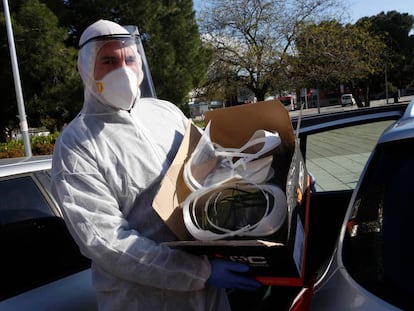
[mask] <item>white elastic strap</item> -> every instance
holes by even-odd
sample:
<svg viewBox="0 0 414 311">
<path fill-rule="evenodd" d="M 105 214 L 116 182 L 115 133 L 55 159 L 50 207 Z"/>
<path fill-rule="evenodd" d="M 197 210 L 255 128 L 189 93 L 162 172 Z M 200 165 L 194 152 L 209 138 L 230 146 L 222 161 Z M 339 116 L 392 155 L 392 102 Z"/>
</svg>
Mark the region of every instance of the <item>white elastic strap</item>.
<svg viewBox="0 0 414 311">
<path fill-rule="evenodd" d="M 198 190 L 190 194 L 183 203 L 183 212 L 184 222 L 189 233 L 195 238 L 199 240 L 215 240 L 238 236 L 265 236 L 275 233 L 283 224 L 285 220 L 287 212 L 286 203 L 286 197 L 284 193 L 278 186 L 267 184 L 257 185 L 238 182 L 239 183 L 231 183 L 223 185 L 216 185 Z M 196 215 L 197 205 L 198 199 L 209 192 L 216 193 L 218 189 L 226 189 L 230 188 L 249 189 L 258 188 L 265 194 L 268 201 L 266 211 L 260 220 L 253 225 L 249 224 L 237 230 L 233 231 L 216 225 L 208 218 L 207 205 L 211 199 L 211 194 L 204 206 L 204 211 L 207 216 L 207 220 L 211 226 L 223 233 L 215 233 L 208 230 L 202 229 L 198 223 Z M 270 205 L 268 195 L 272 195 L 274 199 L 273 206 Z"/>
<path fill-rule="evenodd" d="M 249 140 L 246 144 L 239 148 L 226 148 L 214 143 L 217 155 L 228 157 L 245 157 L 254 159 L 259 157 L 280 145 L 281 141 L 279 134 L 276 132 L 272 132 L 264 130 L 257 130 Z M 252 153 L 244 152 L 245 150 L 259 144 L 264 144 L 262 148 L 258 152 Z M 264 136 L 254 137 L 262 134 L 262 132 Z"/>
<path fill-rule="evenodd" d="M 191 204 L 194 208 L 187 207 L 192 210 L 190 211 L 186 208 L 183 209 L 184 217 L 184 221 L 188 230 L 192 236 L 199 240 L 215 240 L 222 239 L 239 235 L 246 231 L 250 226 L 250 224 L 237 230 L 232 231 L 225 228 L 222 228 L 212 223 L 208 215 L 208 204 L 211 198 L 209 197 L 205 205 L 205 212 L 206 218 L 210 225 L 211 225 L 218 230 L 224 232 L 219 234 L 212 232 L 208 230 L 203 230 L 197 221 L 196 213 L 196 209 L 195 207 L 198 201 L 198 197 L 196 196 L 193 203 Z M 192 219 L 186 221 L 186 216 L 184 210 L 188 211 L 192 215 Z"/>
</svg>

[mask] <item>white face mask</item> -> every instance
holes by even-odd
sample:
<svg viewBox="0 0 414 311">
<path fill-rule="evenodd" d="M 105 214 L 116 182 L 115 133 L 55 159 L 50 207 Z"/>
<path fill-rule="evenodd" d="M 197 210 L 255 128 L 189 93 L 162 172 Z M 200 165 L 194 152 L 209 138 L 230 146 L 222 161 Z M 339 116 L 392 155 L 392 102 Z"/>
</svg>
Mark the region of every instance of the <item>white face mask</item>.
<svg viewBox="0 0 414 311">
<path fill-rule="evenodd" d="M 131 109 L 136 98 L 140 96 L 139 84 L 141 80 L 136 72 L 127 66 L 123 66 L 110 72 L 104 76 L 102 80 L 96 82 L 97 92 L 103 99 L 105 103 L 115 108 L 125 110 Z"/>
</svg>

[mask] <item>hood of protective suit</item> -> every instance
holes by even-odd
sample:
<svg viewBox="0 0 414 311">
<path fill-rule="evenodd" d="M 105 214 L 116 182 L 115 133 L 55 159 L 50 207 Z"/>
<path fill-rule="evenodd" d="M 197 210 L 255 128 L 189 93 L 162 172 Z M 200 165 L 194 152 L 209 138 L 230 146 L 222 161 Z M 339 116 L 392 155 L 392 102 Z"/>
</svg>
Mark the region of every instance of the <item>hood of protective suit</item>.
<svg viewBox="0 0 414 311">
<path fill-rule="evenodd" d="M 99 20 L 87 28 L 83 33 L 79 42 L 78 69 L 84 84 L 85 92 L 85 96 L 84 111 L 86 106 L 100 103 L 118 109 L 129 110 L 140 96 L 140 92 L 139 87 L 143 79 L 142 62 L 135 43 L 135 38 L 123 27 L 116 23 L 105 20 Z M 137 70 L 116 70 L 116 73 L 110 72 L 99 80 L 95 79 L 95 65 L 97 56 L 100 50 L 107 44 L 114 41 L 122 43 L 122 47 L 126 49 L 130 49 L 135 56 L 137 64 Z"/>
</svg>

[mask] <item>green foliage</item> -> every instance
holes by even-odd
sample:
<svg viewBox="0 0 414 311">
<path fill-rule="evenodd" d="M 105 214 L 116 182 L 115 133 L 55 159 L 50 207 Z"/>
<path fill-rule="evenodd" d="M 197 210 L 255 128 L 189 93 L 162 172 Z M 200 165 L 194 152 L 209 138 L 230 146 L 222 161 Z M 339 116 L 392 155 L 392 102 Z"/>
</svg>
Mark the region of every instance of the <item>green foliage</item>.
<svg viewBox="0 0 414 311">
<path fill-rule="evenodd" d="M 31 145 L 45 144 L 49 144 L 54 145 L 60 133 L 59 132 L 55 132 L 55 133 L 44 136 L 34 136 L 30 138 Z"/>
<path fill-rule="evenodd" d="M 46 136 L 36 136 L 31 138 L 31 143 L 32 153 L 35 155 L 43 155 L 52 154 L 53 152 L 54 145 L 59 134 L 60 133 L 56 133 Z"/>
<path fill-rule="evenodd" d="M 369 24 L 363 23 L 356 25 L 342 25 L 336 21 L 325 21 L 318 24 L 303 24 L 295 39 L 297 52 L 296 56 L 289 59 L 292 66 L 292 72 L 296 79 L 305 87 L 329 87 L 354 80 L 359 79 L 367 79 L 369 76 L 378 72 L 382 72 L 383 66 L 382 58 L 385 45 L 379 36 L 369 31 Z"/>
<path fill-rule="evenodd" d="M 196 126 L 200 128 L 204 128 L 205 126 L 205 125 L 204 121 L 200 121 L 196 120 L 194 121 L 193 121 Z"/>
<path fill-rule="evenodd" d="M 53 153 L 53 149 L 57 138 L 58 138 L 59 134 L 57 131 L 56 133 L 45 136 L 34 136 L 30 138 L 31 149 L 33 155 L 48 155 Z M 0 158 L 6 158 L 21 157 L 25 155 L 24 149 L 24 145 L 22 140 L 11 140 L 5 143 L 0 143 Z"/>
<path fill-rule="evenodd" d="M 137 25 L 141 33 L 146 33 L 149 39 L 144 42 L 145 49 L 158 97 L 171 101 L 188 113 L 187 94 L 196 87 L 206 91 L 206 99 L 237 101 L 237 94 L 247 88 L 253 91 L 259 100 L 269 93 L 294 88 L 327 84 L 338 85 L 338 81 L 380 88 L 384 86 L 383 72 L 386 62 L 390 85 L 400 88 L 414 82 L 414 38 L 413 34 L 414 16 L 393 11 L 361 19 L 354 25 L 342 25 L 330 13 L 340 11 L 341 0 L 212 0 L 198 22 L 207 41 L 202 42 L 193 9 L 193 0 L 96 0 L 92 1 L 70 0 L 17 0 L 9 2 L 26 111 L 29 127 L 45 127 L 52 132 L 58 131 L 80 111 L 83 99 L 83 87 L 76 69 L 77 45 L 80 35 L 87 26 L 101 18 L 115 21 L 123 25 Z M 0 14 L 0 87 L 3 102 L 0 106 L 0 142 L 7 142 L 13 130 L 19 127 L 18 113 L 4 15 Z M 52 143 L 35 143 L 40 152 L 49 152 Z M 7 144 L 7 154 L 19 153 L 19 145 Z M 381 48 L 386 54 L 381 54 Z"/>
<path fill-rule="evenodd" d="M 24 146 L 22 141 L 18 141 L 12 140 L 12 141 L 5 143 L 0 143 L 0 158 L 7 158 L 20 157 L 24 156 Z"/>
<path fill-rule="evenodd" d="M 359 84 L 369 87 L 384 88 L 384 69 L 387 62 L 389 77 L 399 89 L 414 82 L 414 53 L 413 16 L 393 11 L 362 19 L 354 25 L 342 25 L 344 1 L 326 0 L 321 1 L 305 0 L 210 0 L 211 5 L 203 12 L 200 19 L 202 32 L 206 34 L 206 41 L 214 49 L 214 61 L 204 88 L 207 99 L 229 97 L 228 90 L 236 90 L 238 95 L 242 89 L 250 89 L 260 101 L 265 94 L 274 95 L 283 90 L 322 86 L 338 88 L 339 83 Z"/>
<path fill-rule="evenodd" d="M 12 23 L 17 56 L 27 120 L 30 127 L 40 127 L 45 126 L 50 130 L 56 130 L 75 116 L 73 110 L 79 111 L 82 100 L 83 92 L 79 91 L 82 86 L 76 70 L 76 50 L 66 47 L 64 42 L 68 37 L 67 29 L 58 26 L 59 21 L 52 11 L 44 4 L 37 0 L 16 1 L 11 8 Z M 1 108 L 0 121 L 0 131 L 2 135 L 0 141 L 6 141 L 8 131 L 18 128 L 17 105 L 10 61 L 0 64 L 1 77 L 0 82 L 0 88 L 5 100 Z M 5 59 L 10 60 L 7 41 L 7 36 L 1 35 L 0 55 Z M 0 19 L 1 28 L 5 30 L 4 19 Z"/>
<path fill-rule="evenodd" d="M 30 127 L 45 127 L 51 131 L 58 131 L 67 123 L 74 118 L 81 108 L 83 99 L 83 87 L 76 69 L 77 45 L 80 35 L 86 27 L 99 19 L 113 20 L 123 25 L 137 25 L 142 33 L 148 34 L 149 38 L 144 44 L 158 97 L 169 100 L 178 105 L 183 111 L 187 112 L 186 100 L 187 94 L 201 83 L 209 63 L 209 55 L 202 45 L 194 15 L 192 0 L 161 1 L 145 0 L 141 1 L 125 0 L 75 1 L 33 0 L 15 0 L 10 7 L 13 28 L 27 120 Z M 0 89 L 3 105 L 0 105 L 0 142 L 9 139 L 11 131 L 19 127 L 18 113 L 4 17 L 0 13 L 0 57 L 5 61 L 0 63 Z"/>
<path fill-rule="evenodd" d="M 210 61 L 209 52 L 203 47 L 194 14 L 192 0 L 175 0 L 163 1 L 143 0 L 139 1 L 129 0 L 107 0 L 103 1 L 65 1 L 66 10 L 57 8 L 55 12 L 60 19 L 71 31 L 69 42 L 75 46 L 83 30 L 92 23 L 102 18 L 116 21 L 122 25 L 137 25 L 141 34 L 145 33 L 149 39 L 144 42 L 144 46 L 158 98 L 166 99 L 174 103 L 184 110 L 188 93 L 202 82 Z M 48 1 L 52 6 L 54 1 Z"/>
<path fill-rule="evenodd" d="M 227 89 L 232 89 L 239 93 L 241 89 L 247 89 L 254 93 L 258 101 L 263 100 L 268 93 L 277 89 L 290 89 L 295 86 L 290 76 L 290 64 L 287 60 L 294 49 L 293 40 L 300 25 L 305 22 L 329 18 L 332 9 L 338 10 L 340 6 L 340 0 L 235 0 L 212 0 L 210 4 L 202 14 L 200 21 L 202 31 L 206 36 L 206 41 L 214 51 L 214 68 L 211 69 L 209 77 L 204 86 L 207 91 L 216 96 L 216 90 L 221 88 L 228 99 Z M 212 99 L 211 95 L 206 95 Z"/>
<path fill-rule="evenodd" d="M 388 80 L 394 85 L 399 88 L 403 88 L 409 85 L 414 79 L 414 35 L 411 33 L 414 28 L 414 16 L 404 13 L 399 13 L 395 11 L 391 11 L 386 13 L 383 12 L 377 15 L 363 18 L 357 21 L 357 25 L 368 22 L 370 26 L 370 31 L 378 36 L 381 36 L 387 47 L 384 54 L 384 62 L 387 66 Z M 384 86 L 383 79 L 381 76 L 372 76 L 373 83 L 377 86 Z"/>
<path fill-rule="evenodd" d="M 185 104 L 188 94 L 192 89 L 200 84 L 207 69 L 209 59 L 208 54 L 202 46 L 202 44 L 192 8 L 192 1 L 169 1 L 169 6 L 165 6 L 159 11 L 158 16 L 154 22 L 156 23 L 155 28 L 161 29 L 157 33 L 153 33 L 151 28 L 144 31 L 150 34 L 150 39 L 148 43 L 148 56 L 151 69 L 158 96 L 161 98 L 165 98 L 179 105 Z"/>
</svg>

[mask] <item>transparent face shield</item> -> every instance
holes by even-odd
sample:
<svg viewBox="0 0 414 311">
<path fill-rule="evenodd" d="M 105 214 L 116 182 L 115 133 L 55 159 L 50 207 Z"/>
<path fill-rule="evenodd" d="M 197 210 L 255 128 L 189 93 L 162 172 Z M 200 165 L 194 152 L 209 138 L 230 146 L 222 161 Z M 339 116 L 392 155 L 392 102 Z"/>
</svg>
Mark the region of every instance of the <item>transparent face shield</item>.
<svg viewBox="0 0 414 311">
<path fill-rule="evenodd" d="M 148 97 L 157 98 L 156 94 L 155 89 L 147 60 L 141 38 L 142 38 L 138 30 L 138 26 L 129 25 L 125 25 L 124 28 L 134 37 L 137 50 L 141 57 L 142 63 L 142 68 L 144 75 L 144 77 L 140 87 L 141 93 L 141 97 Z"/>
<path fill-rule="evenodd" d="M 199 240 L 215 240 L 232 238 L 237 237 L 253 237 L 258 238 L 271 235 L 279 230 L 285 222 L 287 214 L 286 197 L 282 189 L 275 185 L 269 184 L 256 184 L 241 182 L 230 182 L 222 184 L 214 185 L 209 187 L 205 187 L 193 192 L 186 198 L 182 204 L 184 222 L 187 229 L 192 236 Z"/>
<path fill-rule="evenodd" d="M 78 68 L 83 80 L 88 94 L 95 94 L 99 93 L 99 86 L 97 87 L 95 76 L 95 62 L 99 52 L 107 43 L 114 42 L 120 43 L 128 52 L 124 52 L 131 58 L 136 60 L 137 68 L 140 85 L 139 87 L 141 95 L 138 97 L 149 97 L 156 98 L 156 94 L 148 64 L 143 47 L 140 35 L 136 26 L 126 26 L 125 28 L 130 34 L 127 33 L 104 35 L 93 37 L 87 40 L 80 45 L 80 51 L 78 61 Z"/>
</svg>

